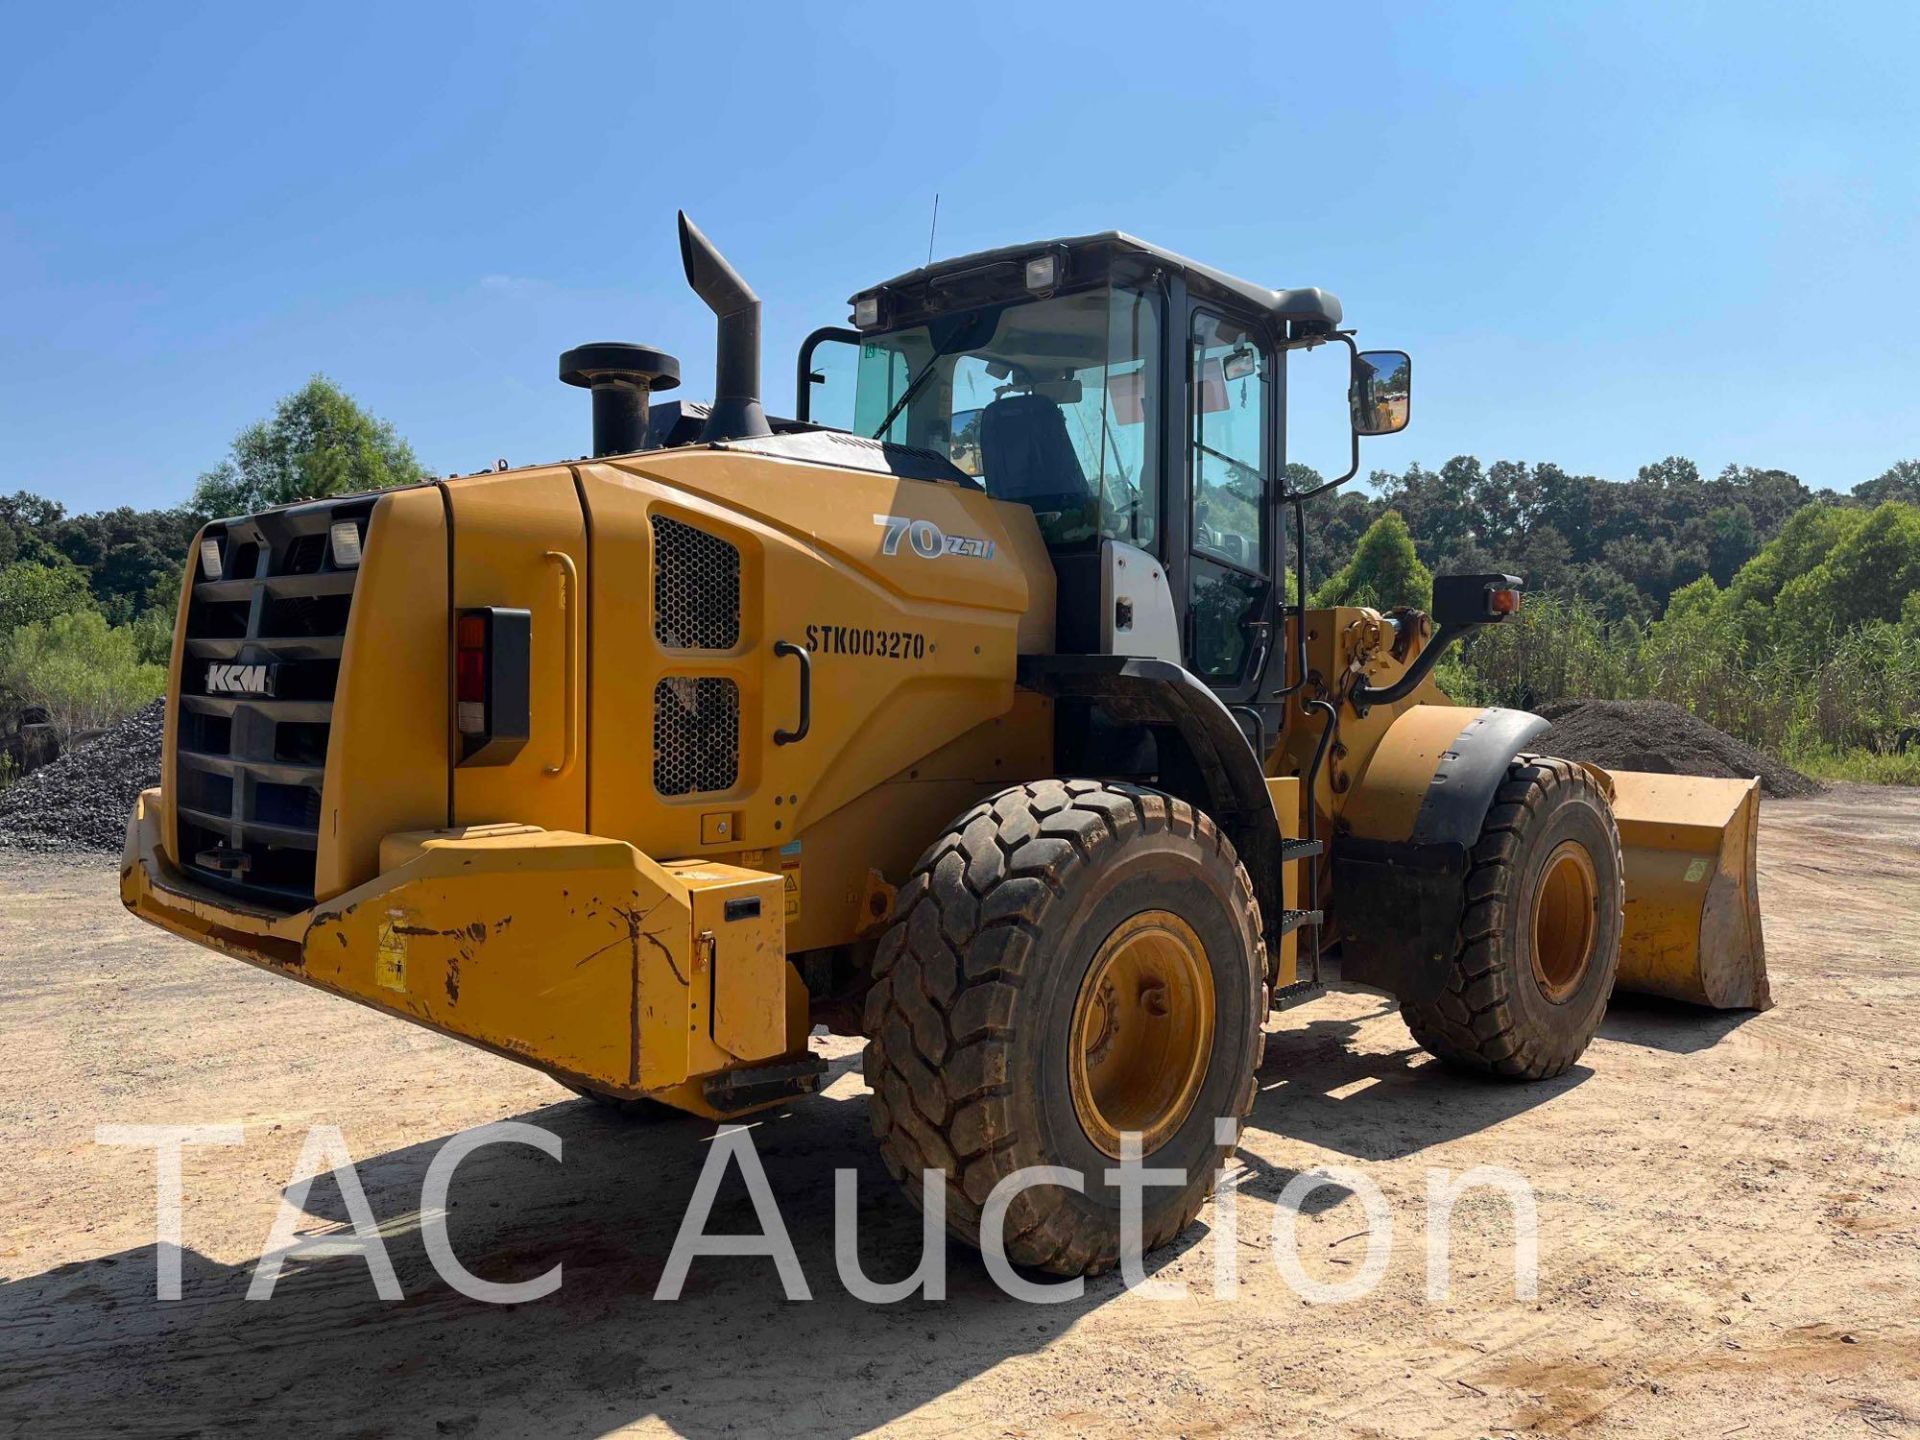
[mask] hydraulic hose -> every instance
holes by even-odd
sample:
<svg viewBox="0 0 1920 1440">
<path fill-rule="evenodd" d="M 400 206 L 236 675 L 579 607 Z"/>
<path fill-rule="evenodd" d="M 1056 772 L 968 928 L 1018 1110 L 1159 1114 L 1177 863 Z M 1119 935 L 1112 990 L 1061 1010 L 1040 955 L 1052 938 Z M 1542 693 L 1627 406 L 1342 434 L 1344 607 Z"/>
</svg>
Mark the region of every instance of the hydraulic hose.
<svg viewBox="0 0 1920 1440">
<path fill-rule="evenodd" d="M 1450 646 L 1472 627 L 1460 626 L 1441 626 L 1409 668 L 1393 685 L 1377 688 L 1363 684 L 1353 687 L 1349 694 L 1349 701 L 1362 716 L 1371 706 L 1392 704 L 1412 693 L 1427 677 Z"/>
</svg>

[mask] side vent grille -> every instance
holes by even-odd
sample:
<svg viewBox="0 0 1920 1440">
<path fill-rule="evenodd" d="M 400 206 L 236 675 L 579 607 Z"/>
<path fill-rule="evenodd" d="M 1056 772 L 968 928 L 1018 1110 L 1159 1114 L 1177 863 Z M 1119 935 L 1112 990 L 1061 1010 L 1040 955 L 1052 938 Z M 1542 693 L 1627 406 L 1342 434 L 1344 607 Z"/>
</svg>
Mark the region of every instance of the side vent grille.
<svg viewBox="0 0 1920 1440">
<path fill-rule="evenodd" d="M 739 687 L 733 680 L 722 678 L 669 677 L 659 681 L 654 692 L 654 785 L 663 797 L 730 790 L 737 782 L 739 763 Z"/>
<path fill-rule="evenodd" d="M 740 632 L 740 552 L 724 539 L 673 519 L 658 515 L 651 517 L 654 546 L 655 637 L 663 647 L 676 650 L 731 650 L 738 644 Z"/>
</svg>

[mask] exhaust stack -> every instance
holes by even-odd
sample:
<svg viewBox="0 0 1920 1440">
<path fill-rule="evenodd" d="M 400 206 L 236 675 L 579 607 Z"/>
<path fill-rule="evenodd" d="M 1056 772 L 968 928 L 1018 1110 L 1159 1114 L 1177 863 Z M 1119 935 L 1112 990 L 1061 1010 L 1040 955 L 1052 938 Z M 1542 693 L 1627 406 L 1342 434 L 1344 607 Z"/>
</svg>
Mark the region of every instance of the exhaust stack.
<svg viewBox="0 0 1920 1440">
<path fill-rule="evenodd" d="M 702 444 L 771 435 L 759 396 L 761 304 L 759 298 L 682 211 L 678 214 L 679 236 L 684 268 L 690 287 L 718 316 L 715 391 L 709 416 L 700 438 Z"/>
</svg>

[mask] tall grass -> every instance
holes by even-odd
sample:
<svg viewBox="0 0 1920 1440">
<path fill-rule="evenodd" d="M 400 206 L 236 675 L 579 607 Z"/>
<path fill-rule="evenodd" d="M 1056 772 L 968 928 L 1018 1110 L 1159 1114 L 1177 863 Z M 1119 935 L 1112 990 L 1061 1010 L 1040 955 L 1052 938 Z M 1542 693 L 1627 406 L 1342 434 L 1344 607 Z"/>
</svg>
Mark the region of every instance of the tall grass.
<svg viewBox="0 0 1920 1440">
<path fill-rule="evenodd" d="M 143 658 L 142 637 L 129 627 L 110 627 L 98 611 L 86 610 L 20 626 L 0 638 L 0 695 L 10 705 L 38 704 L 45 706 L 63 739 L 76 732 L 105 727 L 163 694 L 167 683 L 166 666 Z"/>
<path fill-rule="evenodd" d="M 1908 786 L 1920 786 L 1920 747 L 1913 747 L 1902 753 L 1877 753 L 1863 749 L 1839 750 L 1828 747 L 1788 749 L 1783 758 L 1801 772 L 1820 780 Z"/>
<path fill-rule="evenodd" d="M 1920 735 L 1906 737 L 1912 759 L 1895 753 L 1905 728 L 1920 726 L 1920 628 L 1874 621 L 1800 649 L 1773 643 L 1753 652 L 1721 610 L 1705 599 L 1690 603 L 1683 591 L 1662 620 L 1647 626 L 1628 620 L 1610 622 L 1574 596 L 1531 595 L 1517 618 L 1479 633 L 1441 672 L 1443 689 L 1451 682 L 1459 699 L 1533 709 L 1567 698 L 1656 698 L 1679 704 L 1709 723 L 1775 755 L 1805 757 L 1817 772 L 1848 767 L 1907 784 L 1920 777 Z"/>
</svg>

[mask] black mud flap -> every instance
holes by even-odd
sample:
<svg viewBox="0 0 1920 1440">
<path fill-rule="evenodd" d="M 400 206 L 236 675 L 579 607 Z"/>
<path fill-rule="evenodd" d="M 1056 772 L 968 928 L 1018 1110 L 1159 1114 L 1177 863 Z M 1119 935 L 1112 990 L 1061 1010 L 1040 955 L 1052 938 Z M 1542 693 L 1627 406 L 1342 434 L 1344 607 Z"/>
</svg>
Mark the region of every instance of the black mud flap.
<svg viewBox="0 0 1920 1440">
<path fill-rule="evenodd" d="M 1490 707 L 1471 720 L 1439 762 L 1406 841 L 1392 841 L 1347 835 L 1336 838 L 1333 850 L 1334 902 L 1341 935 L 1342 982 L 1382 990 L 1409 1004 L 1429 1003 L 1446 988 L 1456 953 L 1472 849 L 1510 762 L 1549 722 L 1525 712 Z"/>
<path fill-rule="evenodd" d="M 1400 844 L 1343 838 L 1334 846 L 1334 891 L 1341 928 L 1340 975 L 1343 982 L 1382 990 L 1407 1003 L 1423 1003 L 1434 999 L 1447 984 L 1463 908 L 1468 852 L 1464 846 L 1446 845 L 1421 848 Z"/>
</svg>

